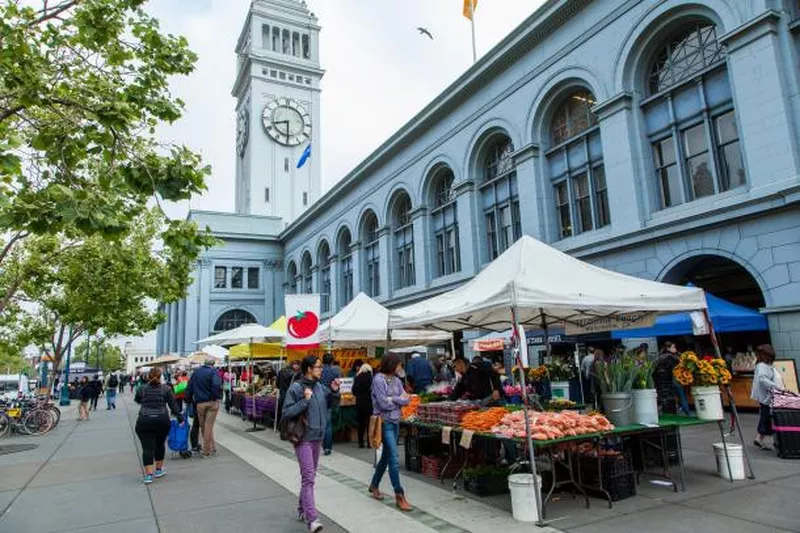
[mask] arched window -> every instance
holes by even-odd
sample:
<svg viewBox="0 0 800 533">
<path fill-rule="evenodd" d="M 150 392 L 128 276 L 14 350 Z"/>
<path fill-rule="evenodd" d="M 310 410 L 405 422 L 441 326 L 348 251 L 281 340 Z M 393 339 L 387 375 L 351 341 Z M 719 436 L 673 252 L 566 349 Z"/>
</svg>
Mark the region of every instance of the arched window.
<svg viewBox="0 0 800 533">
<path fill-rule="evenodd" d="M 718 43 L 716 26 L 707 21 L 694 21 L 673 34 L 657 51 L 648 69 L 647 88 L 650 96 L 642 103 L 648 137 L 653 150 L 658 207 L 663 209 L 745 185 L 746 180 L 732 95 L 727 71 L 725 49 Z"/>
<path fill-rule="evenodd" d="M 235 309 L 223 313 L 217 320 L 214 327 L 214 332 L 221 332 L 230 330 L 239 327 L 243 325 L 257 322 L 254 316 L 248 312 L 240 309 Z"/>
<path fill-rule="evenodd" d="M 298 294 L 298 281 L 297 268 L 295 262 L 291 261 L 287 269 L 287 274 L 288 294 Z"/>
<path fill-rule="evenodd" d="M 442 167 L 435 171 L 432 185 L 432 209 L 431 213 L 433 234 L 436 245 L 436 255 L 435 276 L 440 277 L 460 271 L 460 249 L 458 231 L 458 223 L 456 199 L 452 189 L 454 180 L 453 171 L 447 167 Z"/>
<path fill-rule="evenodd" d="M 279 28 L 272 26 L 272 52 L 281 52 L 281 42 L 280 44 L 281 36 L 281 31 Z"/>
<path fill-rule="evenodd" d="M 487 238 L 489 260 L 495 259 L 521 236 L 521 224 L 517 186 L 516 170 L 513 157 L 514 147 L 510 139 L 504 136 L 499 136 L 491 142 L 483 160 L 483 180 L 480 186 Z"/>
<path fill-rule="evenodd" d="M 313 293 L 312 257 L 310 253 L 306 252 L 303 256 L 301 264 L 302 290 L 303 294 L 309 294 Z"/>
<path fill-rule="evenodd" d="M 321 312 L 326 313 L 331 311 L 331 257 L 330 248 L 326 240 L 321 242 L 318 253 L 319 276 L 318 283 L 320 295 Z"/>
<path fill-rule="evenodd" d="M 308 34 L 304 34 L 302 37 L 302 57 L 305 59 L 311 59 L 310 46 L 310 40 Z"/>
<path fill-rule="evenodd" d="M 281 50 L 283 54 L 291 55 L 291 34 L 289 30 L 283 29 L 281 37 L 281 42 L 282 46 Z"/>
<path fill-rule="evenodd" d="M 300 34 L 297 32 L 292 32 L 292 55 L 297 56 L 295 57 L 300 57 L 301 53 L 300 38 Z"/>
<path fill-rule="evenodd" d="M 351 232 L 345 228 L 340 235 L 338 247 L 338 251 L 340 266 L 340 282 L 339 295 L 341 299 L 341 305 L 343 306 L 349 303 L 353 298 L 354 287 L 353 282 L 352 242 Z"/>
<path fill-rule="evenodd" d="M 556 214 L 558 219 L 559 238 L 564 238 L 608 225 L 610 221 L 608 198 L 600 133 L 596 115 L 590 110 L 596 103 L 592 93 L 583 88 L 572 92 L 563 99 L 556 110 L 551 123 L 551 148 L 546 154 L 550 177 L 553 183 Z"/>
<path fill-rule="evenodd" d="M 364 292 L 371 297 L 376 297 L 380 295 L 380 253 L 378 225 L 378 219 L 374 212 L 370 211 L 365 214 L 362 225 L 362 234 L 361 239 L 364 244 L 364 269 L 365 281 Z"/>
<path fill-rule="evenodd" d="M 414 243 L 413 222 L 411 218 L 412 206 L 410 198 L 407 193 L 402 192 L 395 198 L 393 211 L 392 222 L 395 245 L 395 288 L 400 289 L 415 285 Z"/>
</svg>

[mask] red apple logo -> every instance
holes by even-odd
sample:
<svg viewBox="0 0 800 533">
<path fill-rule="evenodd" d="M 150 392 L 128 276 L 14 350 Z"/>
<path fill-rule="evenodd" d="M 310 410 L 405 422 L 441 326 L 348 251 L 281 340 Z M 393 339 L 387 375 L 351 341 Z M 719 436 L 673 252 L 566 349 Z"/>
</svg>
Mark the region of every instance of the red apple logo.
<svg viewBox="0 0 800 533">
<path fill-rule="evenodd" d="M 316 314 L 310 311 L 302 311 L 304 312 L 299 312 L 288 320 L 287 328 L 291 336 L 298 339 L 301 339 L 309 337 L 315 333 L 319 325 L 319 319 Z"/>
</svg>

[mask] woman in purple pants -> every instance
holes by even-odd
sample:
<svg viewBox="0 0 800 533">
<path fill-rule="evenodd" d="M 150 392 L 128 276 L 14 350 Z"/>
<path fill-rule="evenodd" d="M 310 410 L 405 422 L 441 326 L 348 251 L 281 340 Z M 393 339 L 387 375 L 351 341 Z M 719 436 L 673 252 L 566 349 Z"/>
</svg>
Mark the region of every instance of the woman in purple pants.
<svg viewBox="0 0 800 533">
<path fill-rule="evenodd" d="M 293 382 L 287 392 L 282 414 L 283 418 L 293 418 L 304 415 L 307 420 L 307 426 L 301 442 L 295 445 L 295 452 L 299 463 L 301 478 L 300 499 L 298 509 L 298 518 L 307 524 L 309 532 L 316 533 L 323 529 L 323 525 L 319 522 L 314 500 L 314 484 L 329 407 L 338 400 L 339 380 L 333 380 L 330 389 L 322 385 L 319 381 L 322 371 L 322 365 L 317 357 L 310 356 L 303 359 L 301 365 L 302 378 Z"/>
</svg>

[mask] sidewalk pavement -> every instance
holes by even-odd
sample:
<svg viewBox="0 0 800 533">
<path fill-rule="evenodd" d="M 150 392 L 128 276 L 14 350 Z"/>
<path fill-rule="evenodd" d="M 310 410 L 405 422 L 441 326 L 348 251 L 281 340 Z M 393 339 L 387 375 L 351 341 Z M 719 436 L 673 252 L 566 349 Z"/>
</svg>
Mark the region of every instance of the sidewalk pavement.
<svg viewBox="0 0 800 533">
<path fill-rule="evenodd" d="M 149 486 L 142 485 L 140 451 L 133 428 L 138 410 L 128 392 L 117 401 L 117 410 L 106 411 L 103 401 L 88 422 L 76 422 L 76 406 L 64 409 L 60 426 L 50 433 L 40 437 L 11 436 L 0 441 L 0 445 L 33 444 L 35 449 L 0 455 L 0 533 L 264 533 L 300 533 L 306 529 L 295 518 L 297 497 L 222 447 L 217 457 L 208 459 L 181 459 L 168 451 L 166 465 L 168 475 Z M 345 531 L 323 515 L 324 533 Z"/>
</svg>

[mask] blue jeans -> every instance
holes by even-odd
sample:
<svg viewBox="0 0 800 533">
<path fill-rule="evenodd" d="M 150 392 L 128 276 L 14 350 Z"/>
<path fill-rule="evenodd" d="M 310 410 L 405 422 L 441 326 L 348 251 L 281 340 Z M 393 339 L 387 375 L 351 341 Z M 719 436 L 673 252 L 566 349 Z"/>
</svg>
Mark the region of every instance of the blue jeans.
<svg viewBox="0 0 800 533">
<path fill-rule="evenodd" d="M 323 450 L 327 452 L 331 451 L 333 442 L 331 413 L 329 409 L 325 429 L 324 428 L 323 446 Z"/>
<path fill-rule="evenodd" d="M 117 392 L 115 388 L 106 389 L 106 396 L 107 408 L 116 408 L 116 398 Z"/>
<path fill-rule="evenodd" d="M 677 380 L 673 380 L 676 392 L 680 403 L 681 409 L 684 414 L 689 415 L 690 413 L 685 389 Z"/>
<path fill-rule="evenodd" d="M 382 426 L 382 444 L 383 448 L 381 457 L 376 467 L 370 486 L 377 489 L 388 466 L 392 486 L 396 495 L 403 495 L 404 491 L 400 483 L 398 446 L 399 424 L 384 422 Z"/>
</svg>

